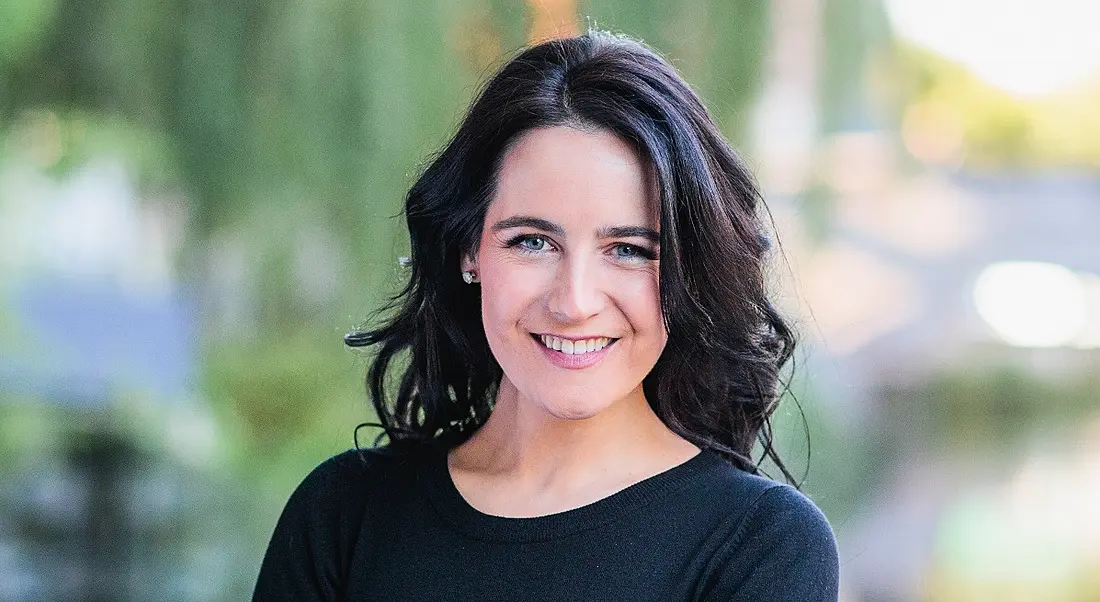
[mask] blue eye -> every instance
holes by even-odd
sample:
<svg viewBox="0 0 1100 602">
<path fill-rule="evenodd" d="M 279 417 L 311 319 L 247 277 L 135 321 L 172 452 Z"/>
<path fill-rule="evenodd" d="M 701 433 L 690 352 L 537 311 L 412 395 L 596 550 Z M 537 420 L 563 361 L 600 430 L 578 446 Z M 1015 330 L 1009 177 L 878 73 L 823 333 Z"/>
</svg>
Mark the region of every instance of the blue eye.
<svg viewBox="0 0 1100 602">
<path fill-rule="evenodd" d="M 637 248 L 630 245 L 622 244 L 616 246 L 616 253 L 619 257 L 628 258 L 632 258 L 638 256 Z"/>
<path fill-rule="evenodd" d="M 513 237 L 503 245 L 507 248 L 517 248 L 519 252 L 527 254 L 541 254 L 553 251 L 553 246 L 549 239 L 541 235 L 533 234 L 524 234 Z"/>
<path fill-rule="evenodd" d="M 656 254 L 648 249 L 634 245 L 623 243 L 615 245 L 613 253 L 616 258 L 627 260 L 652 260 L 656 259 Z"/>
<path fill-rule="evenodd" d="M 548 244 L 545 238 L 538 236 L 526 236 L 519 242 L 519 246 L 526 250 L 536 252 L 546 250 Z"/>
</svg>

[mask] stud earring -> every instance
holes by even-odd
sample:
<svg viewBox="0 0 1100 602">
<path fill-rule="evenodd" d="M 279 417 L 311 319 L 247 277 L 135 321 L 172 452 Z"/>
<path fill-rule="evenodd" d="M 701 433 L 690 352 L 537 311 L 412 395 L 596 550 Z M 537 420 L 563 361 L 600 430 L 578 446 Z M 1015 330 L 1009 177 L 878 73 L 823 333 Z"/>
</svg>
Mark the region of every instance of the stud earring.
<svg viewBox="0 0 1100 602">
<path fill-rule="evenodd" d="M 463 281 L 467 284 L 471 284 L 479 281 L 475 276 L 474 272 L 470 271 L 463 271 L 462 274 Z"/>
</svg>

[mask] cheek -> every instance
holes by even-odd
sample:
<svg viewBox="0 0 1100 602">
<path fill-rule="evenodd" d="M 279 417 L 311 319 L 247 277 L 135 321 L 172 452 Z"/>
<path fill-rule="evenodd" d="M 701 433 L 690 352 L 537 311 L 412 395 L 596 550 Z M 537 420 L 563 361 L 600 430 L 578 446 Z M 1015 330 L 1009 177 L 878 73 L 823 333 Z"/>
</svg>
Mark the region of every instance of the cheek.
<svg viewBox="0 0 1100 602">
<path fill-rule="evenodd" d="M 661 347 L 667 336 L 664 324 L 660 298 L 659 282 L 656 274 L 647 274 L 646 276 L 633 279 L 629 282 L 623 284 L 621 288 L 625 293 L 626 305 L 624 309 L 636 332 L 643 336 L 650 337 L 657 337 L 661 342 Z"/>
<path fill-rule="evenodd" d="M 646 373 L 656 363 L 663 352 L 668 340 L 668 334 L 664 321 L 660 300 L 660 294 L 657 279 L 654 277 L 647 280 L 645 284 L 638 287 L 637 294 L 633 296 L 634 301 L 629 311 L 640 344 L 635 356 L 639 364 L 647 366 Z"/>
<path fill-rule="evenodd" d="M 522 321 L 522 317 L 537 305 L 541 289 L 541 279 L 537 271 L 530 267 L 497 258 L 489 258 L 481 265 L 482 309 L 484 323 L 488 336 L 499 339 L 506 337 L 515 330 L 516 324 Z"/>
</svg>

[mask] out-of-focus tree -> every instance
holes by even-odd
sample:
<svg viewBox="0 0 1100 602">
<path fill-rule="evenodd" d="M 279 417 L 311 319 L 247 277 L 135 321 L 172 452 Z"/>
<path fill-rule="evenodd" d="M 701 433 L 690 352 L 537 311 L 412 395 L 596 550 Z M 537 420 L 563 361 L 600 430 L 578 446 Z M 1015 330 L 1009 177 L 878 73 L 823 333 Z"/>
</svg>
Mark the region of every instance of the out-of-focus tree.
<svg viewBox="0 0 1100 602">
<path fill-rule="evenodd" d="M 983 170 L 1065 167 L 1092 168 L 1100 165 L 1100 113 L 1094 108 L 1100 104 L 1100 80 L 1081 84 L 1073 89 L 1031 97 L 1015 95 L 982 80 L 964 67 L 930 51 L 898 41 L 894 53 L 895 71 L 889 79 L 904 109 L 902 132 L 907 148 L 922 160 L 933 163 L 965 164 L 969 168 Z"/>
</svg>

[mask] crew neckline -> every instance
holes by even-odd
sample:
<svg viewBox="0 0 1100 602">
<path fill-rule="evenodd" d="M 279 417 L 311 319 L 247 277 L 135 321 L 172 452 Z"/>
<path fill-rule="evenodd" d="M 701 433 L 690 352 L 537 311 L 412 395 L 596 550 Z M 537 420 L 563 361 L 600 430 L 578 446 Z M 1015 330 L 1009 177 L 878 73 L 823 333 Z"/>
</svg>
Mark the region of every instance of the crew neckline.
<svg viewBox="0 0 1100 602">
<path fill-rule="evenodd" d="M 421 465 L 419 480 L 436 511 L 454 528 L 477 540 L 510 542 L 543 541 L 565 537 L 628 516 L 641 507 L 689 486 L 710 469 L 721 465 L 723 461 L 714 451 L 705 448 L 684 462 L 628 486 L 610 495 L 580 507 L 537 517 L 506 517 L 484 513 L 471 505 L 462 495 L 452 479 L 447 462 L 449 448 L 444 445 L 433 445 Z"/>
</svg>

